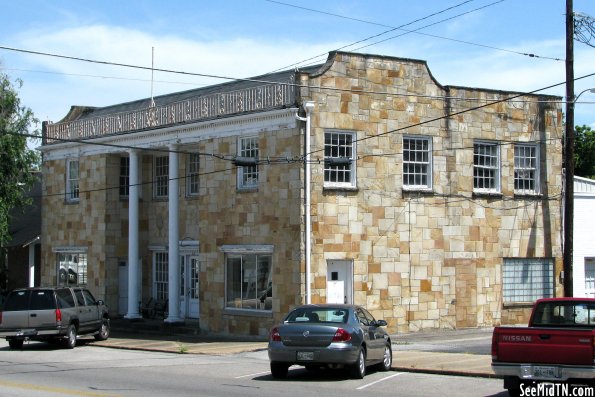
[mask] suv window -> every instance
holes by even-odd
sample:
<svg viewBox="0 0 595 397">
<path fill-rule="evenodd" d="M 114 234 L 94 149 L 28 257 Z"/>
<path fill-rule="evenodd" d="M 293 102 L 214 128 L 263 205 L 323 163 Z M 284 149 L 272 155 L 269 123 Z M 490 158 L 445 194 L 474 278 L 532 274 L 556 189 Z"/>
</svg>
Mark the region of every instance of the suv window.
<svg viewBox="0 0 595 397">
<path fill-rule="evenodd" d="M 24 290 L 14 291 L 9 294 L 4 305 L 3 311 L 24 311 L 29 310 L 29 301 L 30 291 Z"/>
<path fill-rule="evenodd" d="M 53 291 L 49 290 L 36 290 L 31 292 L 30 305 L 30 310 L 48 310 L 56 308 L 55 301 L 53 295 Z"/>
<path fill-rule="evenodd" d="M 78 305 L 81 306 L 85 306 L 85 303 L 83 295 L 81 290 L 79 289 L 75 289 L 74 291 Z"/>
<path fill-rule="evenodd" d="M 96 301 L 95 299 L 90 292 L 90 291 L 83 289 L 82 291 L 86 301 L 86 304 L 90 306 L 92 305 L 96 305 Z"/>
<path fill-rule="evenodd" d="M 60 308 L 70 308 L 75 306 L 75 303 L 74 298 L 70 290 L 65 288 L 64 289 L 60 289 L 56 290 L 56 294 Z"/>
</svg>

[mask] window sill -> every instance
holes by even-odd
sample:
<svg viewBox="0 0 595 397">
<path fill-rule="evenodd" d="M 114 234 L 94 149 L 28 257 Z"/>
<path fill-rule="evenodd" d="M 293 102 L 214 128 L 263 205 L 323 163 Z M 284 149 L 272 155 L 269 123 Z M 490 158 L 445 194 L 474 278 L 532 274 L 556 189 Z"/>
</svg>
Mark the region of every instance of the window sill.
<svg viewBox="0 0 595 397">
<path fill-rule="evenodd" d="M 324 185 L 323 188 L 324 191 L 342 191 L 357 192 L 359 189 L 355 186 L 340 186 L 328 185 Z"/>
<path fill-rule="evenodd" d="M 238 193 L 245 193 L 258 192 L 258 186 L 250 186 L 248 187 L 238 187 L 237 190 Z"/>
<path fill-rule="evenodd" d="M 241 316 L 259 317 L 266 318 L 272 318 L 273 314 L 271 310 L 248 309 L 232 308 L 225 308 L 223 312 L 224 315 Z"/>
<path fill-rule="evenodd" d="M 514 197 L 517 198 L 537 199 L 539 199 L 543 197 L 543 195 L 539 193 L 534 193 L 518 192 L 514 192 Z"/>
<path fill-rule="evenodd" d="M 76 205 L 80 203 L 80 199 L 76 200 L 65 200 L 65 204 L 68 205 Z"/>
<path fill-rule="evenodd" d="M 434 194 L 434 192 L 432 188 L 422 187 L 416 188 L 418 187 L 409 187 L 403 186 L 402 189 L 402 193 L 405 194 L 419 194 L 430 195 Z"/>
<path fill-rule="evenodd" d="M 495 198 L 499 198 L 503 197 L 503 194 L 500 192 L 479 191 L 478 191 L 473 191 L 473 197 L 478 197 Z"/>
</svg>

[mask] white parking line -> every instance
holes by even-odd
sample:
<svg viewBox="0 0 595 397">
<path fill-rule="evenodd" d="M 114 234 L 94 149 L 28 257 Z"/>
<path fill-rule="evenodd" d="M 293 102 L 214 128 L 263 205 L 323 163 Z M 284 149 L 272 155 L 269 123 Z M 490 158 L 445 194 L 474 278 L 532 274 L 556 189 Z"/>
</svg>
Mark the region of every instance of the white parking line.
<svg viewBox="0 0 595 397">
<path fill-rule="evenodd" d="M 258 376 L 259 375 L 270 374 L 270 371 L 265 371 L 267 372 L 262 372 L 256 373 L 245 375 L 235 377 L 235 379 L 238 379 L 246 377 Z"/>
<path fill-rule="evenodd" d="M 405 374 L 405 372 L 399 372 L 386 377 L 367 384 L 361 386 L 356 388 L 356 390 L 360 390 L 364 389 L 368 387 L 384 381 L 400 375 Z"/>
</svg>

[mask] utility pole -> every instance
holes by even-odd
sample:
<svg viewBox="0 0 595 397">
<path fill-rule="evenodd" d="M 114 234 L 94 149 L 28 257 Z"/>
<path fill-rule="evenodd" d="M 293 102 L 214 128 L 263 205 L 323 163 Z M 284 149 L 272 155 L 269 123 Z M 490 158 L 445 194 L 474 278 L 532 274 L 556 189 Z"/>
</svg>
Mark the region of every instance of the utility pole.
<svg viewBox="0 0 595 397">
<path fill-rule="evenodd" d="M 574 51 L 573 47 L 574 35 L 574 27 L 573 0 L 566 0 L 566 116 L 564 148 L 564 166 L 565 172 L 564 191 L 564 231 L 563 254 L 564 284 L 564 296 L 569 297 L 573 296 L 573 237 L 574 195 L 574 109 L 575 105 L 574 90 Z"/>
</svg>

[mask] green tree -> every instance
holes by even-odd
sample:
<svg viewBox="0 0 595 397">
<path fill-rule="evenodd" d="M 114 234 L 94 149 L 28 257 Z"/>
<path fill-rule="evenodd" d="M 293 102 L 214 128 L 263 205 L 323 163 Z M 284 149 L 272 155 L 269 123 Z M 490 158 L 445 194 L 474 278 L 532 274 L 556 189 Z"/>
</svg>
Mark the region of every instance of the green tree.
<svg viewBox="0 0 595 397">
<path fill-rule="evenodd" d="M 38 169 L 40 159 L 36 151 L 29 148 L 27 144 L 27 136 L 34 135 L 39 136 L 38 122 L 29 108 L 22 106 L 16 90 L 22 87 L 22 81 L 16 80 L 16 88 L 6 74 L 0 73 L 0 247 L 10 240 L 8 229 L 11 209 L 22 207 L 30 202 L 26 196 L 34 181 L 33 170 Z"/>
<path fill-rule="evenodd" d="M 595 179 L 595 130 L 593 130 L 588 126 L 584 125 L 575 127 L 575 139 L 574 152 L 575 168 L 574 173 L 578 176 Z"/>
</svg>

